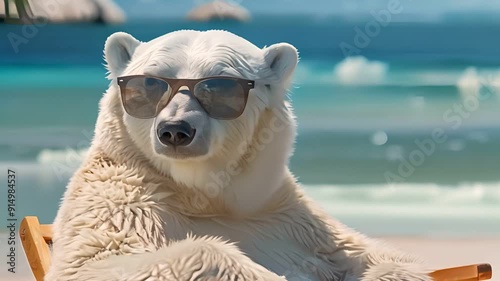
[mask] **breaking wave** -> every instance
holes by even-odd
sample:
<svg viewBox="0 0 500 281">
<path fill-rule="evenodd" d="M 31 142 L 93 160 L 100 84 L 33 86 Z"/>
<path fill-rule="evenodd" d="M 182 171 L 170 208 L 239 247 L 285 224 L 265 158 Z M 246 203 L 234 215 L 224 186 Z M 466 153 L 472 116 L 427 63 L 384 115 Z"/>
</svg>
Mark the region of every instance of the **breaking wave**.
<svg viewBox="0 0 500 281">
<path fill-rule="evenodd" d="M 354 57 L 348 57 L 336 65 L 334 69 L 334 76 L 338 83 L 346 85 L 368 85 L 381 84 L 384 80 L 388 71 L 388 64 L 378 61 L 370 61 L 364 57 L 360 56 L 356 56 Z"/>
<path fill-rule="evenodd" d="M 436 205 L 441 207 L 448 206 L 460 206 L 464 207 L 471 206 L 484 206 L 491 205 L 500 208 L 500 183 L 464 183 L 457 186 L 449 186 L 430 183 L 400 183 L 396 184 L 351 185 L 304 185 L 306 190 L 311 196 L 331 202 L 368 203 L 390 205 Z"/>
<path fill-rule="evenodd" d="M 88 152 L 88 148 L 76 149 L 67 148 L 65 149 L 44 149 L 38 154 L 37 158 L 37 162 L 44 164 L 57 162 L 62 163 L 75 164 L 79 164 L 84 158 Z"/>
<path fill-rule="evenodd" d="M 347 57 L 333 65 L 326 62 L 309 61 L 305 60 L 299 64 L 295 73 L 294 81 L 297 85 L 324 84 L 347 86 L 372 86 L 376 87 L 383 86 L 420 87 L 452 87 L 459 90 L 461 94 L 465 94 L 476 93 L 478 89 L 488 89 L 496 94 L 500 95 L 500 69 L 469 67 L 459 69 L 455 68 L 440 68 L 435 66 L 431 66 L 424 68 L 416 68 L 409 66 L 393 65 L 383 61 L 370 60 L 362 56 Z"/>
<path fill-rule="evenodd" d="M 458 186 L 446 186 L 434 184 L 407 183 L 394 185 L 361 185 L 355 186 L 343 185 L 306 185 L 305 189 L 307 194 L 320 204 L 327 213 L 346 223 L 355 229 L 375 235 L 411 235 L 445 237 L 470 237 L 499 235 L 500 229 L 500 183 L 480 183 L 462 184 Z"/>
</svg>

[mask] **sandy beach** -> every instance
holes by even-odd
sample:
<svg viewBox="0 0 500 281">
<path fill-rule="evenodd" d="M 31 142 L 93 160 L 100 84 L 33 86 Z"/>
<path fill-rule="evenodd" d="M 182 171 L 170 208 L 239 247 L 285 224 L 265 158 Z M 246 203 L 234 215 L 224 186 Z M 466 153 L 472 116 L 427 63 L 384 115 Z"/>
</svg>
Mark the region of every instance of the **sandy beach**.
<svg viewBox="0 0 500 281">
<path fill-rule="evenodd" d="M 500 237 L 490 238 L 492 237 L 484 238 L 427 238 L 405 237 L 385 237 L 381 239 L 386 241 L 404 251 L 421 257 L 431 269 L 439 269 L 479 263 L 488 263 L 492 265 L 493 269 L 493 276 L 492 280 L 499 280 L 497 272 L 500 272 Z"/>
<path fill-rule="evenodd" d="M 492 280 L 500 281 L 497 272 L 500 271 L 500 237 L 496 238 L 480 238 L 476 239 L 468 238 L 430 238 L 408 237 L 382 237 L 378 239 L 386 241 L 390 244 L 404 251 L 418 256 L 423 259 L 430 269 L 439 269 L 464 265 L 480 263 L 490 263 L 493 268 L 493 276 Z M 14 275 L 9 273 L 2 262 L 2 270 L 0 274 L 0 280 L 34 281 L 24 255 L 22 249 L 18 249 L 18 260 L 17 273 Z M 6 251 L 4 243 L 2 245 L 2 254 Z"/>
</svg>

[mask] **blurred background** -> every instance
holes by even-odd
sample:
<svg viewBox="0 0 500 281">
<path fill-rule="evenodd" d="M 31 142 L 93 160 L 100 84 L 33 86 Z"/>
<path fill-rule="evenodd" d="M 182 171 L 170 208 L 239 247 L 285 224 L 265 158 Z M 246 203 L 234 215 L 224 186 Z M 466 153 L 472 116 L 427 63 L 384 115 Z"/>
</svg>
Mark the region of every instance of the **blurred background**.
<svg viewBox="0 0 500 281">
<path fill-rule="evenodd" d="M 69 178 L 78 166 L 92 138 L 99 100 L 107 87 L 102 50 L 107 37 L 115 31 L 126 31 L 144 42 L 178 29 L 225 29 L 242 36 L 260 47 L 279 42 L 289 42 L 298 48 L 301 58 L 290 94 L 298 118 L 299 132 L 291 167 L 310 196 L 317 200 L 329 213 L 358 230 L 375 236 L 488 237 L 500 235 L 500 19 L 500 2 L 485 1 L 431 0 L 271 0 L 210 1 L 194 0 L 82 0 L 77 2 L 66 0 L 11 0 L 0 7 L 0 168 L 3 184 L 8 167 L 17 173 L 17 216 L 38 215 L 42 223 L 52 223 Z M 6 221 L 6 214 L 2 206 L 0 221 Z M 2 199 L 7 189 L 2 187 Z"/>
</svg>

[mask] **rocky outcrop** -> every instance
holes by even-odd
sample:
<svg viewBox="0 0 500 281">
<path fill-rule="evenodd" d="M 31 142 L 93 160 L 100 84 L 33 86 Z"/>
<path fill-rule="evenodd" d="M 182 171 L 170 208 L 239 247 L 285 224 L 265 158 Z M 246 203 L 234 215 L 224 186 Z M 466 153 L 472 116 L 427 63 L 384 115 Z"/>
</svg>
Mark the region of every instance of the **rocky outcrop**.
<svg viewBox="0 0 500 281">
<path fill-rule="evenodd" d="M 33 0 L 23 3 L 25 5 L 19 5 L 18 1 L 9 1 L 9 15 L 13 18 L 20 18 L 25 21 L 31 19 L 41 19 L 56 23 L 69 22 L 91 22 L 114 23 L 121 23 L 125 21 L 125 15 L 122 9 L 111 0 L 80 0 L 76 1 L 70 0 Z M 0 4 L 0 14 L 5 15 L 5 6 Z"/>
<path fill-rule="evenodd" d="M 221 0 L 215 0 L 215 1 L 198 6 L 193 9 L 188 13 L 187 17 L 189 20 L 200 21 L 227 20 L 246 21 L 250 20 L 250 13 L 244 8 L 236 3 L 232 3 Z"/>
</svg>

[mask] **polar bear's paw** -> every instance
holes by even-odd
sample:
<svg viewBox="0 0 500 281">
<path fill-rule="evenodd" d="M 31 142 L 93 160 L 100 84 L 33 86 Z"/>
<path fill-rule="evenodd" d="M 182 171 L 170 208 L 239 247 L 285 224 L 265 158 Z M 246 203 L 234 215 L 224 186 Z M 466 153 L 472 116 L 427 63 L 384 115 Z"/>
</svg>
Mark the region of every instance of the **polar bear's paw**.
<svg viewBox="0 0 500 281">
<path fill-rule="evenodd" d="M 104 260 L 87 264 L 78 273 L 77 280 L 114 281 L 214 281 L 285 281 L 285 279 L 271 272 L 244 255 L 235 245 L 214 237 L 203 237 L 199 238 L 189 237 L 186 239 L 171 243 L 170 245 L 155 252 L 145 254 L 114 256 Z"/>
</svg>

